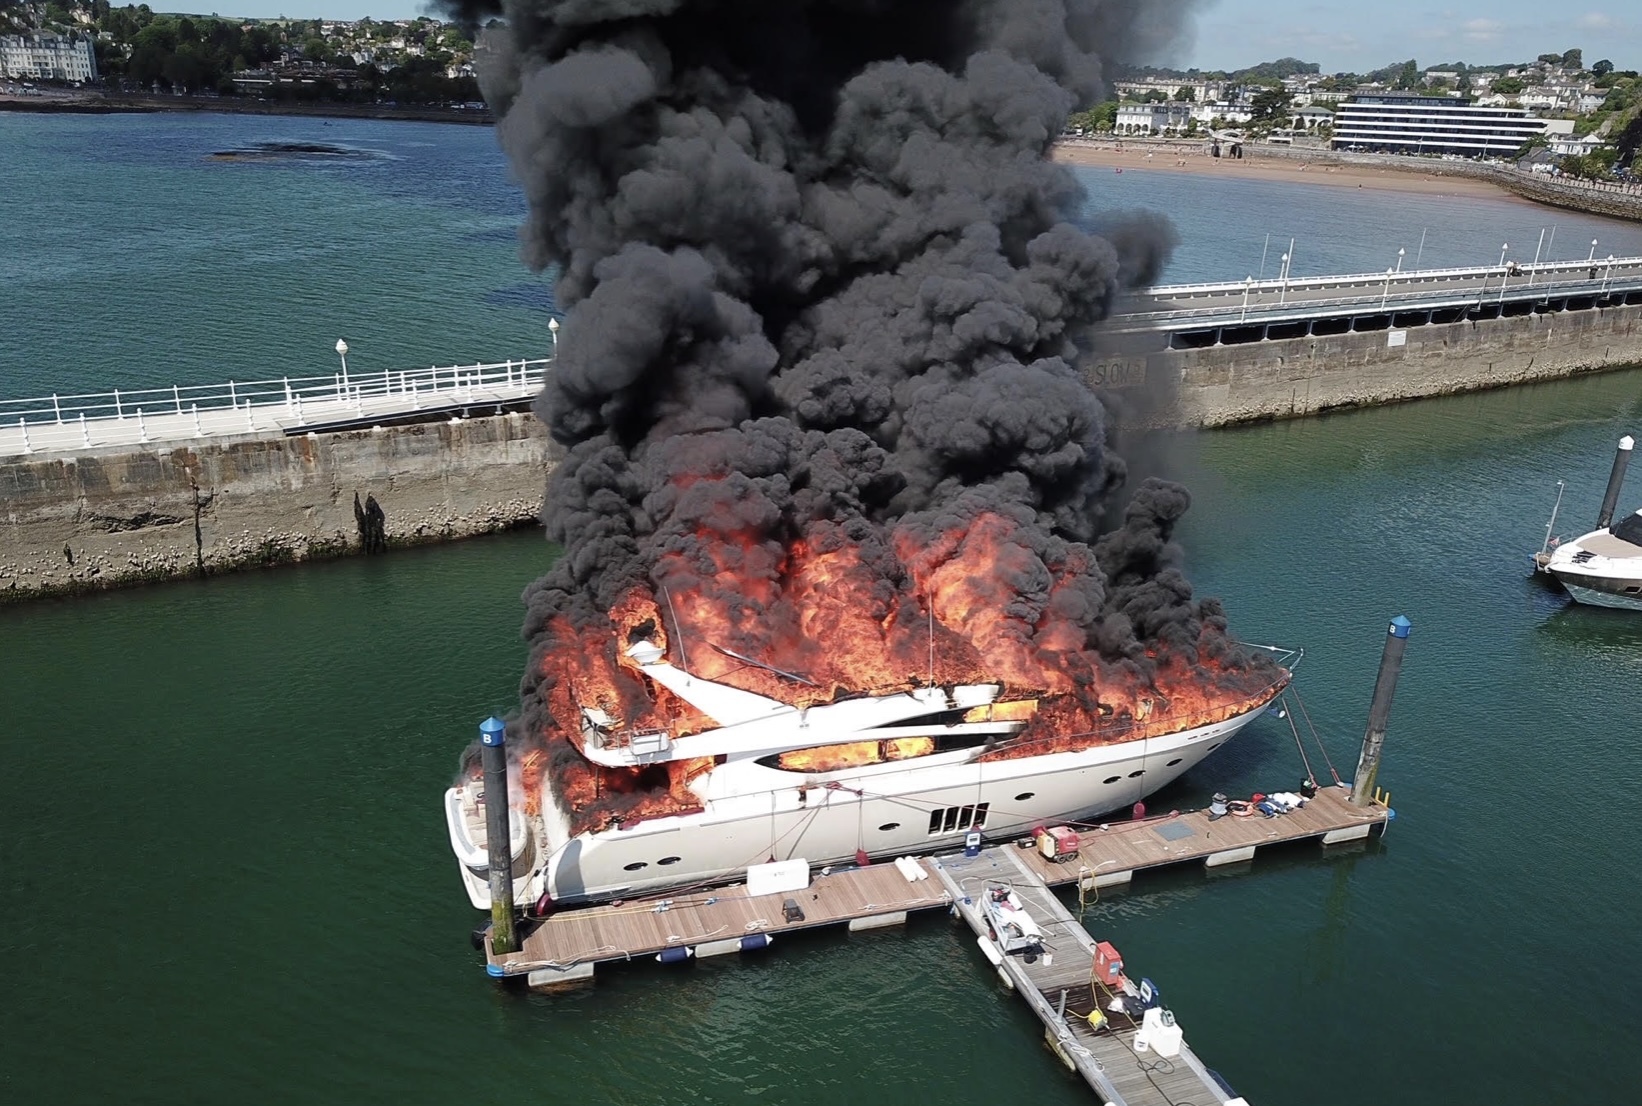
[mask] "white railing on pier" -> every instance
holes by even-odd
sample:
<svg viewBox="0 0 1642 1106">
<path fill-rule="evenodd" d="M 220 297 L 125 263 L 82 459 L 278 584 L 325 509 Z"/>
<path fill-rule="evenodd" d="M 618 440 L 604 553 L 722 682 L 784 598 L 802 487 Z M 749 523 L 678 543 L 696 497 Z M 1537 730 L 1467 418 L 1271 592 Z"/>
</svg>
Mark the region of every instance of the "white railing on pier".
<svg viewBox="0 0 1642 1106">
<path fill-rule="evenodd" d="M 466 396 L 498 388 L 539 388 L 551 358 L 348 374 L 340 372 L 324 376 L 137 389 L 8 400 L 0 400 L 0 423 L 15 423 L 20 417 L 31 424 L 105 418 L 132 418 L 140 409 L 148 416 L 242 408 L 246 406 L 283 406 L 296 415 L 298 405 L 333 401 L 351 404 L 378 398 L 416 397 L 426 407 L 462 402 Z"/>
<path fill-rule="evenodd" d="M 1515 258 L 1497 264 L 1457 268 L 1392 270 L 1391 279 L 1395 285 L 1441 284 L 1479 280 L 1484 277 L 1495 278 L 1504 270 L 1529 279 L 1569 282 L 1591 271 L 1630 271 L 1642 267 L 1642 257 L 1593 257 L 1587 259 L 1531 262 Z M 1386 280 L 1386 271 L 1370 273 L 1276 277 L 1237 281 L 1156 286 L 1136 291 L 1135 296 L 1169 300 L 1242 293 L 1249 287 L 1256 293 L 1284 289 L 1291 293 L 1353 287 L 1377 287 Z"/>
<path fill-rule="evenodd" d="M 288 433 L 312 426 L 331 426 L 436 411 L 517 403 L 539 391 L 551 358 L 399 370 L 202 385 L 123 390 L 0 401 L 0 456 L 83 448 L 274 432 Z"/>
</svg>

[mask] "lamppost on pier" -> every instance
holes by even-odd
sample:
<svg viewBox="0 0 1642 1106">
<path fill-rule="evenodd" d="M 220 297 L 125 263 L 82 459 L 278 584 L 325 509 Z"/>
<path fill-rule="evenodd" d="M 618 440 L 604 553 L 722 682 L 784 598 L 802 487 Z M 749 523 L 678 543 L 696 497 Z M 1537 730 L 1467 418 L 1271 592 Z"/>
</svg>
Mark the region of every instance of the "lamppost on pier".
<svg viewBox="0 0 1642 1106">
<path fill-rule="evenodd" d="M 1246 316 L 1249 297 L 1254 279 L 1251 275 L 1246 277 L 1245 282 L 1245 290 L 1243 299 L 1242 310 L 1240 321 L 1246 321 Z"/>
<path fill-rule="evenodd" d="M 1286 302 L 1286 288 L 1289 270 L 1290 254 L 1286 252 L 1281 256 L 1280 279 L 1281 277 L 1280 300 L 1280 304 Z"/>
<path fill-rule="evenodd" d="M 1591 248 L 1588 257 L 1588 264 L 1594 260 L 1594 256 L 1595 250 L 1598 244 L 1598 239 L 1593 238 L 1590 244 Z"/>
<path fill-rule="evenodd" d="M 1389 285 L 1394 274 L 1394 270 L 1389 267 L 1386 271 L 1382 295 L 1382 311 L 1384 311 L 1388 302 Z"/>
<path fill-rule="evenodd" d="M 342 388 L 345 393 L 348 388 L 348 372 L 346 360 L 346 354 L 349 348 L 345 340 L 339 338 L 335 346 L 341 360 L 342 378 Z"/>
<path fill-rule="evenodd" d="M 560 324 L 556 318 L 550 318 L 548 325 L 552 341 L 552 355 L 556 360 L 557 346 L 557 335 Z"/>
<path fill-rule="evenodd" d="M 1614 256 L 1610 254 L 1607 259 L 1607 267 L 1604 274 L 1602 289 L 1602 295 L 1607 293 L 1611 276 L 1611 270 L 1615 260 Z"/>
<path fill-rule="evenodd" d="M 1401 267 L 1405 254 L 1405 248 L 1400 247 L 1397 254 L 1396 272 L 1400 274 Z"/>
</svg>

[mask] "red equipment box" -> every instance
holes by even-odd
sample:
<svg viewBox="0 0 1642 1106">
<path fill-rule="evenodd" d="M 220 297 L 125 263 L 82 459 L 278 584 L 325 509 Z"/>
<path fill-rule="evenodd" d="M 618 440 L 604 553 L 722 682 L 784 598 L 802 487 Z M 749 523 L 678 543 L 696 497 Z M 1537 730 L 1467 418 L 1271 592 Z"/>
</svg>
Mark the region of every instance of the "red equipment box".
<svg viewBox="0 0 1642 1106">
<path fill-rule="evenodd" d="M 1117 987 L 1122 974 L 1122 960 L 1120 954 L 1109 942 L 1102 941 L 1097 943 L 1095 950 L 1095 972 L 1098 979 L 1107 985 Z"/>
</svg>

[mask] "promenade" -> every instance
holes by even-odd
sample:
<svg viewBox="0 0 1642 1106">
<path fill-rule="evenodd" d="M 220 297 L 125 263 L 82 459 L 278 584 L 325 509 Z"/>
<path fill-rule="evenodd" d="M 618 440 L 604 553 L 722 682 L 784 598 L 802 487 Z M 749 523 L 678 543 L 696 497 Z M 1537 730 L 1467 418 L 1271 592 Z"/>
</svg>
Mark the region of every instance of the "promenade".
<svg viewBox="0 0 1642 1106">
<path fill-rule="evenodd" d="M 249 436 L 285 436 L 501 413 L 526 407 L 541 387 L 550 358 L 493 363 L 248 382 L 0 400 L 0 457 L 79 453 L 86 450 L 220 440 Z"/>
</svg>

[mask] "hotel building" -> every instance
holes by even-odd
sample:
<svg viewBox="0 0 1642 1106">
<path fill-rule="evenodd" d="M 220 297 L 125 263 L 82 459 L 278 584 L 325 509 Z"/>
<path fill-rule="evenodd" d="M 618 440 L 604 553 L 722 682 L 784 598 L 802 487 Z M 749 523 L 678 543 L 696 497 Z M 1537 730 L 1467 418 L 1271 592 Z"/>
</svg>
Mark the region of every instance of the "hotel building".
<svg viewBox="0 0 1642 1106">
<path fill-rule="evenodd" d="M 0 77 L 23 80 L 93 81 L 98 77 L 92 42 L 87 38 L 69 38 L 52 34 L 32 34 L 16 36 L 0 36 Z"/>
<path fill-rule="evenodd" d="M 1531 117 L 1526 108 L 1480 107 L 1460 98 L 1391 94 L 1355 95 L 1336 106 L 1333 124 L 1332 147 L 1337 150 L 1359 150 L 1368 152 L 1453 154 L 1465 157 L 1511 157 L 1527 140 L 1546 132 L 1546 120 Z"/>
</svg>

